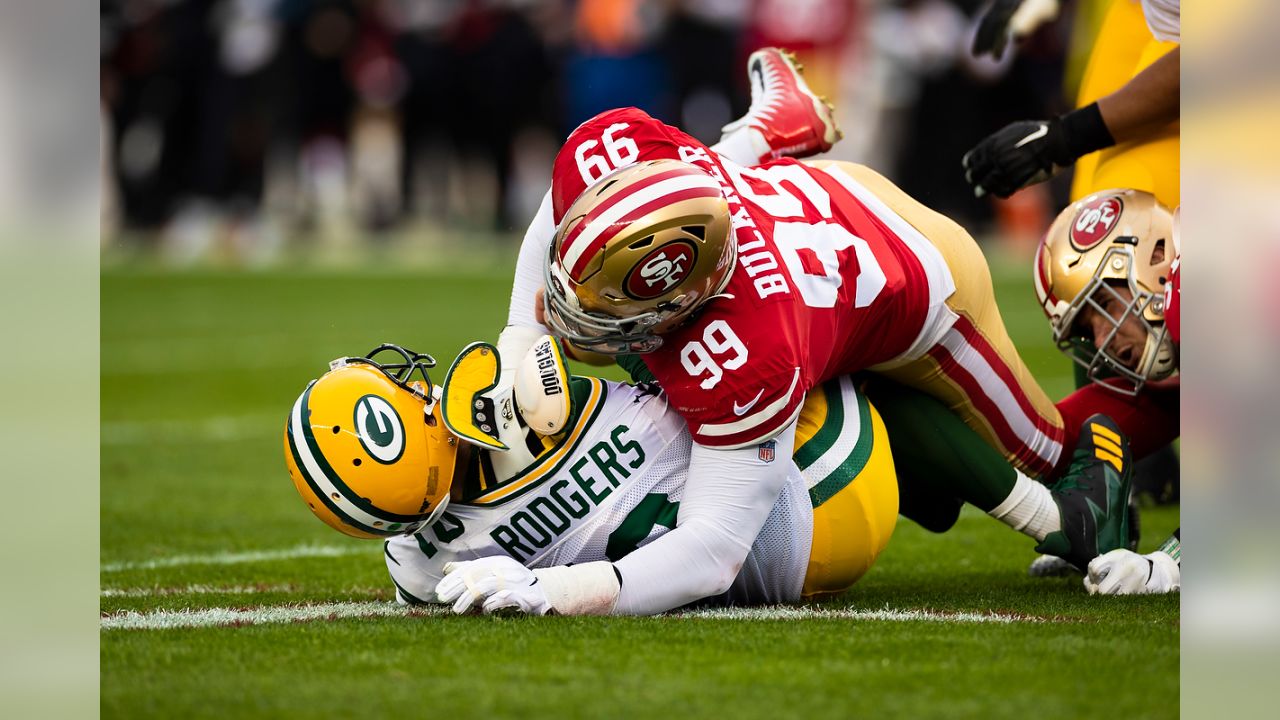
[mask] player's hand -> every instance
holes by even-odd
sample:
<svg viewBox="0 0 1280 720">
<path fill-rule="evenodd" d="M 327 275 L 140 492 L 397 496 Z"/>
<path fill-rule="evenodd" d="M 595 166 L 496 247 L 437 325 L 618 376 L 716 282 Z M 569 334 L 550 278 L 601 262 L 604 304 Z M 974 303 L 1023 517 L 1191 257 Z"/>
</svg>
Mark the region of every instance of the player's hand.
<svg viewBox="0 0 1280 720">
<path fill-rule="evenodd" d="M 1124 549 L 1116 549 L 1090 561 L 1084 583 L 1090 594 L 1118 595 L 1141 594 L 1158 594 L 1178 591 L 1180 587 L 1180 568 L 1177 562 L 1166 553 L 1158 551 L 1143 555 Z"/>
<path fill-rule="evenodd" d="M 1009 40 L 1020 40 L 1031 35 L 1042 25 L 1055 19 L 1059 11 L 1059 0 L 994 0 L 980 19 L 972 47 L 972 54 L 977 57 L 990 52 L 997 61 L 1001 59 Z"/>
<path fill-rule="evenodd" d="M 1021 121 L 1009 124 L 981 141 L 963 156 L 962 165 L 965 171 L 965 179 L 974 189 L 975 196 L 980 197 L 989 193 L 1004 198 L 1029 185 L 1042 182 L 1073 161 L 1059 119 Z"/>
<path fill-rule="evenodd" d="M 542 615 L 551 610 L 551 605 L 533 572 L 508 556 L 493 556 L 472 561 L 452 562 L 444 566 L 445 576 L 436 586 L 437 597 L 442 602 L 451 604 L 455 613 L 464 614 L 476 607 L 487 614 L 506 608 L 512 608 L 524 613 Z"/>
<path fill-rule="evenodd" d="M 998 60 L 1002 58 L 1009 39 L 1009 25 L 1011 19 L 1023 0 L 994 0 L 980 19 L 972 47 L 972 54 L 977 57 L 989 52 Z"/>
</svg>

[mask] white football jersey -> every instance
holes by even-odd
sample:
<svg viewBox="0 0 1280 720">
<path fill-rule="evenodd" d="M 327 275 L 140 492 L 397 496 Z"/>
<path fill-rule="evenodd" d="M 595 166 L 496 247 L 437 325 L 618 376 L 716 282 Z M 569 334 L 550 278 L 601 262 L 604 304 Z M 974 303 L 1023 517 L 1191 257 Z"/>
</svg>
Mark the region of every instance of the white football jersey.
<svg viewBox="0 0 1280 720">
<path fill-rule="evenodd" d="M 386 561 L 401 603 L 436 602 L 435 590 L 447 562 L 505 554 L 532 568 L 618 559 L 674 528 L 687 477 L 692 442 L 683 419 L 669 407 L 664 397 L 643 387 L 576 376 L 572 381 L 576 412 L 558 445 L 543 454 L 530 467 L 466 502 L 453 502 L 429 530 L 385 542 Z M 800 599 L 812 540 L 813 508 L 803 475 L 788 456 L 772 459 L 790 464 L 789 478 L 730 591 L 709 601 L 737 605 L 788 602 Z M 773 453 L 771 442 L 761 446 L 762 460 Z"/>
<path fill-rule="evenodd" d="M 1162 41 L 1180 42 L 1180 0 L 1142 0 L 1142 7 L 1147 24 L 1154 37 Z"/>
</svg>

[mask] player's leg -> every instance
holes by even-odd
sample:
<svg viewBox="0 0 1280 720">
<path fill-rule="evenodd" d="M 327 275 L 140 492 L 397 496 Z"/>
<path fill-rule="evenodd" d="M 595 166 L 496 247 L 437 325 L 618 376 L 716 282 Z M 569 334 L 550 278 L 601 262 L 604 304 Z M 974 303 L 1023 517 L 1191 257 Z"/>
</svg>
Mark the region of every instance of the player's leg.
<svg viewBox="0 0 1280 720">
<path fill-rule="evenodd" d="M 1081 569 L 1094 556 L 1121 547 L 1127 538 L 1128 465 L 1132 465 L 1127 445 L 1112 423 L 1097 416 L 1084 420 L 1071 464 L 1063 478 L 1050 489 L 1017 470 L 943 404 L 927 394 L 880 377 L 871 377 L 866 382 L 863 390 L 881 412 L 888 429 L 889 444 L 896 449 L 895 462 L 900 488 L 902 514 L 932 530 L 943 531 L 948 527 L 937 527 L 938 510 L 964 500 L 1040 543 L 1038 549 L 1066 556 Z"/>
<path fill-rule="evenodd" d="M 828 151 L 841 136 L 831 104 L 811 91 L 802 75 L 802 67 L 792 54 L 779 48 L 764 48 L 751 54 L 747 66 L 751 89 L 751 105 L 745 116 L 723 127 L 721 140 L 711 149 L 739 165 L 755 165 L 782 157 L 801 158 Z"/>
<path fill-rule="evenodd" d="M 1026 367 L 1008 335 L 995 300 L 989 268 L 977 243 L 955 222 L 916 201 L 879 174 L 861 165 L 839 163 L 840 169 L 854 178 L 938 249 L 948 267 L 957 289 L 947 300 L 948 312 L 943 314 L 946 323 L 937 328 L 938 341 L 919 358 L 887 368 L 874 368 L 883 374 L 940 399 L 967 424 L 1020 469 L 1037 479 L 1049 475 L 1060 458 L 1064 433 L 1060 414 Z"/>
<path fill-rule="evenodd" d="M 794 460 L 803 472 L 814 508 L 812 544 L 802 594 L 807 599 L 843 592 L 867 572 L 887 544 L 895 526 L 898 513 L 898 490 L 890 446 L 883 421 L 864 395 L 857 391 L 850 377 L 830 381 L 811 392 L 798 420 Z"/>
</svg>

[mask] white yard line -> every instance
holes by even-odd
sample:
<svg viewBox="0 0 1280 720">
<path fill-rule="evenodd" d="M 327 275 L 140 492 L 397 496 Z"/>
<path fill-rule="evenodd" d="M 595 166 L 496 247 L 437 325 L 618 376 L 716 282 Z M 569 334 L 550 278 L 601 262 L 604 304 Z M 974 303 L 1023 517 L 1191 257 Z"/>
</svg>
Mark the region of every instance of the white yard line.
<svg viewBox="0 0 1280 720">
<path fill-rule="evenodd" d="M 108 563 L 101 566 L 101 571 L 106 573 L 130 570 L 142 570 L 184 566 L 189 565 L 223 565 L 262 562 L 314 557 L 335 557 L 362 554 L 373 554 L 368 546 L 332 546 L 300 545 L 292 548 L 238 552 L 227 552 L 202 555 L 184 555 L 172 556 L 143 561 L 128 561 Z"/>
<path fill-rule="evenodd" d="M 365 601 L 286 606 L 271 606 L 252 608 L 213 608 L 194 610 L 163 610 L 144 613 L 128 611 L 102 616 L 101 630 L 194 628 L 218 626 L 236 626 L 366 617 L 396 617 L 416 615 L 443 615 L 449 610 L 444 606 L 411 607 L 389 602 Z"/>
<path fill-rule="evenodd" d="M 900 622 L 923 621 L 951 623 L 994 623 L 999 624 L 1055 622 L 1053 618 L 1038 616 L 993 612 L 954 612 L 919 609 L 897 609 L 886 607 L 878 610 L 825 608 L 802 606 L 780 606 L 725 608 L 710 608 L 679 613 L 674 617 L 700 619 L 769 620 L 830 619 L 865 621 L 879 621 Z"/>
<path fill-rule="evenodd" d="M 442 605 L 411 607 L 383 601 L 363 601 L 262 607 L 161 610 L 145 612 L 125 611 L 102 616 L 101 630 L 143 630 L 272 624 L 368 617 L 439 616 L 449 615 L 451 610 Z M 853 621 L 890 622 L 989 623 L 1002 624 L 1056 622 L 1053 618 L 1002 613 L 947 612 L 912 609 L 885 608 L 880 610 L 828 609 L 799 606 L 771 606 L 755 608 L 732 608 L 695 610 L 671 615 L 673 619 L 785 620 L 832 619 Z"/>
<path fill-rule="evenodd" d="M 296 587 L 291 585 L 219 586 L 210 585 L 195 584 L 178 587 L 128 588 L 103 588 L 100 592 L 100 597 L 145 597 L 179 595 L 220 594 L 255 594 L 272 592 L 291 593 L 296 591 Z"/>
</svg>

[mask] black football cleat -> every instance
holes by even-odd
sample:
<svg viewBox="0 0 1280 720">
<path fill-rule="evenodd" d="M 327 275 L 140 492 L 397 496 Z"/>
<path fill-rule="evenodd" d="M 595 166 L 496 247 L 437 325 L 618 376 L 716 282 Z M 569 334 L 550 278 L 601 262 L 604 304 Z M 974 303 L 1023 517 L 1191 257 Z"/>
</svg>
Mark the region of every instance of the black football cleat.
<svg viewBox="0 0 1280 720">
<path fill-rule="evenodd" d="M 1036 547 L 1037 551 L 1062 558 L 1083 572 L 1092 559 L 1111 550 L 1126 547 L 1130 540 L 1130 494 L 1133 462 L 1127 439 L 1113 420 L 1102 414 L 1094 414 L 1082 424 L 1079 438 L 1067 473 L 1049 488 L 1061 512 L 1061 530 L 1050 534 Z"/>
</svg>

